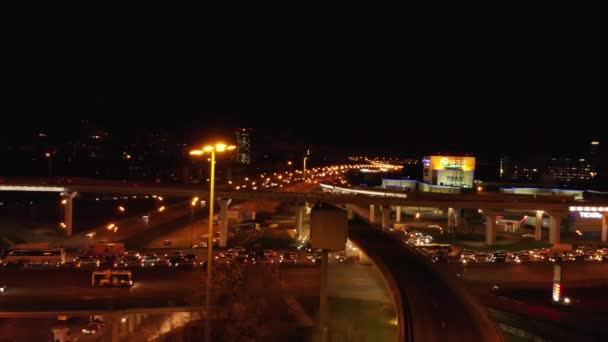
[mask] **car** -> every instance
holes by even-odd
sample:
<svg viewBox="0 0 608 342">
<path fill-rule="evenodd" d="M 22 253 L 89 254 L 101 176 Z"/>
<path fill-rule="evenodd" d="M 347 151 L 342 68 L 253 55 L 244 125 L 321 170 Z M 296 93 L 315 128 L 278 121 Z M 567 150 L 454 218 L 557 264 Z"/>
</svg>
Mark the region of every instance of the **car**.
<svg viewBox="0 0 608 342">
<path fill-rule="evenodd" d="M 525 234 L 524 235 L 523 233 L 522 238 L 535 238 L 535 234 L 527 233 Z"/>
<path fill-rule="evenodd" d="M 180 251 L 176 251 L 172 252 L 164 254 L 164 257 L 168 259 L 169 258 L 183 257 L 185 254 L 184 252 Z"/>
<path fill-rule="evenodd" d="M 85 334 L 97 334 L 103 327 L 103 325 L 97 322 L 89 322 L 86 327 L 82 329 L 82 333 Z"/>
<path fill-rule="evenodd" d="M 465 264 L 475 262 L 477 262 L 477 259 L 474 251 L 470 250 L 463 250 L 461 254 L 459 259 L 461 263 Z"/>
<path fill-rule="evenodd" d="M 518 253 L 514 253 L 512 256 L 512 261 L 516 263 L 522 263 L 529 262 L 531 259 L 530 254 L 525 252 L 522 252 Z"/>
<path fill-rule="evenodd" d="M 185 256 L 184 254 L 182 261 L 182 265 L 187 266 L 196 266 L 198 262 L 198 258 L 196 255 L 192 254 L 186 254 Z"/>
<path fill-rule="evenodd" d="M 94 257 L 92 256 L 82 256 L 78 258 L 76 263 L 76 267 L 80 269 L 91 269 L 96 268 L 100 266 L 100 261 Z"/>
<path fill-rule="evenodd" d="M 144 267 L 154 267 L 154 266 L 159 264 L 160 260 L 160 258 L 154 253 L 145 253 L 141 260 L 141 266 Z"/>
<path fill-rule="evenodd" d="M 279 262 L 283 264 L 285 264 L 289 263 L 294 264 L 298 262 L 297 254 L 296 254 L 292 252 L 286 252 L 288 253 L 284 253 L 280 258 Z"/>
<path fill-rule="evenodd" d="M 118 266 L 117 260 L 116 256 L 114 256 L 106 255 L 99 258 L 99 268 L 105 269 L 108 268 L 112 268 Z"/>
<path fill-rule="evenodd" d="M 503 263 L 505 262 L 507 258 L 507 254 L 505 251 L 499 250 L 500 251 L 496 251 L 488 255 L 488 260 L 489 262 L 498 263 Z"/>
<path fill-rule="evenodd" d="M 169 267 L 177 267 L 181 265 L 183 266 L 183 262 L 184 258 L 181 256 L 175 256 L 167 258 L 166 257 L 166 261 Z"/>
<path fill-rule="evenodd" d="M 136 251 L 127 251 L 122 255 L 126 257 L 129 256 L 140 257 L 140 253 Z"/>
<path fill-rule="evenodd" d="M 123 257 L 123 258 L 119 266 L 124 267 L 133 267 L 140 266 L 141 264 L 141 260 L 139 257 L 130 255 L 130 256 Z"/>
<path fill-rule="evenodd" d="M 273 250 L 267 249 L 263 251 L 264 256 L 268 257 L 270 258 L 275 256 L 276 254 L 277 253 Z"/>
</svg>

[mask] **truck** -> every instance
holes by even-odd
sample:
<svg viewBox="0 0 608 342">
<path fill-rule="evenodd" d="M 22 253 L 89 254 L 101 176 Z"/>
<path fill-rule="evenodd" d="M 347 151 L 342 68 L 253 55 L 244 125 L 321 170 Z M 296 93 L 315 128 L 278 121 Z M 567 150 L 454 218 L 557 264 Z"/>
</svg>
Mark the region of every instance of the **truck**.
<svg viewBox="0 0 608 342">
<path fill-rule="evenodd" d="M 113 270 L 110 269 L 102 271 L 96 271 L 92 273 L 91 280 L 91 286 L 96 287 L 100 286 L 123 287 L 128 287 L 133 285 L 132 275 L 131 271 L 121 270 Z"/>
<path fill-rule="evenodd" d="M 83 255 L 99 256 L 121 255 L 125 253 L 125 248 L 124 243 L 99 243 L 92 245 L 87 245 Z"/>
</svg>

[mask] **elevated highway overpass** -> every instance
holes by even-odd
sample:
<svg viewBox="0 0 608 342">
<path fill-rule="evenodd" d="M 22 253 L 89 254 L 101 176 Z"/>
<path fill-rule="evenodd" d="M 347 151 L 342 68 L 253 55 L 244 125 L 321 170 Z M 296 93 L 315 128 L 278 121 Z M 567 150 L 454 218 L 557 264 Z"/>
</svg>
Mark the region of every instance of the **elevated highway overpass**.
<svg viewBox="0 0 608 342">
<path fill-rule="evenodd" d="M 401 207 L 421 207 L 444 208 L 453 213 L 462 208 L 482 210 L 487 217 L 486 224 L 486 243 L 490 245 L 495 242 L 496 232 L 496 218 L 505 210 L 518 210 L 533 211 L 537 213 L 538 222 L 542 222 L 543 215 L 548 215 L 550 219 L 549 242 L 560 243 L 560 222 L 573 207 L 584 205 L 600 208 L 605 208 L 608 215 L 608 203 L 575 201 L 572 196 L 538 196 L 488 193 L 474 194 L 448 194 L 417 192 L 410 193 L 394 190 L 342 187 L 321 183 L 319 191 L 309 192 L 302 192 L 283 190 L 228 190 L 217 189 L 216 196 L 220 201 L 220 217 L 225 217 L 230 199 L 243 200 L 269 200 L 300 204 L 305 203 L 327 202 L 347 206 L 351 204 L 370 207 L 370 217 L 374 220 L 376 208 L 380 208 L 383 226 L 387 224 L 391 210 L 395 210 L 398 223 L 400 219 Z M 117 181 L 82 179 L 69 183 L 49 183 L 45 180 L 23 179 L 4 179 L 0 186 L 0 191 L 39 191 L 60 193 L 66 201 L 65 219 L 66 231 L 71 235 L 72 221 L 72 202 L 76 193 L 85 193 L 144 195 L 156 194 L 165 196 L 206 198 L 209 194 L 205 186 L 190 184 L 142 184 Z M 605 223 L 602 228 L 602 241 L 608 240 L 608 221 L 604 219 Z M 540 241 L 542 225 L 537 224 L 535 237 Z M 222 231 L 228 229 L 222 225 Z"/>
</svg>

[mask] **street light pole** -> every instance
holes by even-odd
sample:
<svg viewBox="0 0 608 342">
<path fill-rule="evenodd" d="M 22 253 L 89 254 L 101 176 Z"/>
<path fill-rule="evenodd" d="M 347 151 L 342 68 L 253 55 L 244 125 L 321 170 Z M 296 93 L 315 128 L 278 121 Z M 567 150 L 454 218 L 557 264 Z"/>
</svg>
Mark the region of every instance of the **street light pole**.
<svg viewBox="0 0 608 342">
<path fill-rule="evenodd" d="M 209 216 L 208 243 L 207 269 L 206 284 L 206 293 L 205 297 L 206 301 L 206 307 L 207 313 L 205 318 L 206 326 L 205 333 L 207 342 L 211 342 L 212 330 L 211 332 L 212 326 L 210 317 L 211 305 L 211 289 L 212 269 L 213 253 L 212 255 L 214 232 L 213 233 L 214 200 L 215 167 L 215 149 L 211 149 L 211 164 L 210 187 Z"/>
<path fill-rule="evenodd" d="M 47 152 L 46 154 L 45 152 L 45 157 L 47 157 L 48 161 L 48 178 L 50 178 L 52 174 L 52 164 L 51 166 L 52 161 L 51 157 L 51 153 Z"/>
<path fill-rule="evenodd" d="M 306 179 L 306 162 L 308 157 L 304 157 L 303 162 L 303 180 L 305 183 Z"/>
<path fill-rule="evenodd" d="M 212 277 L 213 247 L 214 233 L 213 229 L 214 203 L 215 173 L 215 152 L 223 152 L 233 150 L 237 147 L 233 145 L 227 145 L 223 143 L 216 143 L 214 146 L 210 145 L 205 146 L 203 149 L 190 151 L 190 155 L 195 156 L 201 156 L 206 152 L 211 154 L 210 190 L 209 211 L 208 245 L 207 266 L 205 297 L 206 312 L 205 323 L 205 337 L 207 342 L 211 342 L 212 338 L 211 305 L 211 291 Z"/>
</svg>

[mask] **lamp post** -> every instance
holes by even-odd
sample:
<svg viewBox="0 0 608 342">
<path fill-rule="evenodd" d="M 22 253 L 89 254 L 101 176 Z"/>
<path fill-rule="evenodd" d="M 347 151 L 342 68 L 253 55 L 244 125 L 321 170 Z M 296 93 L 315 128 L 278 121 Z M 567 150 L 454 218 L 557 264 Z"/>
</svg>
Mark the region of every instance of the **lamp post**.
<svg viewBox="0 0 608 342">
<path fill-rule="evenodd" d="M 46 152 L 45 155 L 45 156 L 48 160 L 48 177 L 50 178 L 52 174 L 52 164 L 51 166 L 52 160 L 52 156 L 50 152 Z"/>
<path fill-rule="evenodd" d="M 190 231 L 190 249 L 194 248 L 193 247 L 193 235 L 195 219 L 195 208 L 199 200 L 199 198 L 198 197 L 194 197 L 191 202 L 190 221 L 191 228 Z"/>
<path fill-rule="evenodd" d="M 306 162 L 308 158 L 309 157 L 304 157 L 303 162 L 303 181 L 306 182 Z"/>
<path fill-rule="evenodd" d="M 215 170 L 215 156 L 216 152 L 223 152 L 236 149 L 236 146 L 232 145 L 229 146 L 223 143 L 217 143 L 214 145 L 205 145 L 202 149 L 189 151 L 191 156 L 201 156 L 207 153 L 211 154 L 210 189 L 209 190 L 210 195 L 209 208 L 208 248 L 206 284 L 205 295 L 205 303 L 207 314 L 205 321 L 206 327 L 205 331 L 206 341 L 210 342 L 212 334 L 211 331 L 212 328 L 210 316 L 211 302 L 211 288 L 213 255 L 212 254 L 214 234 L 213 229 L 214 204 Z"/>
</svg>

